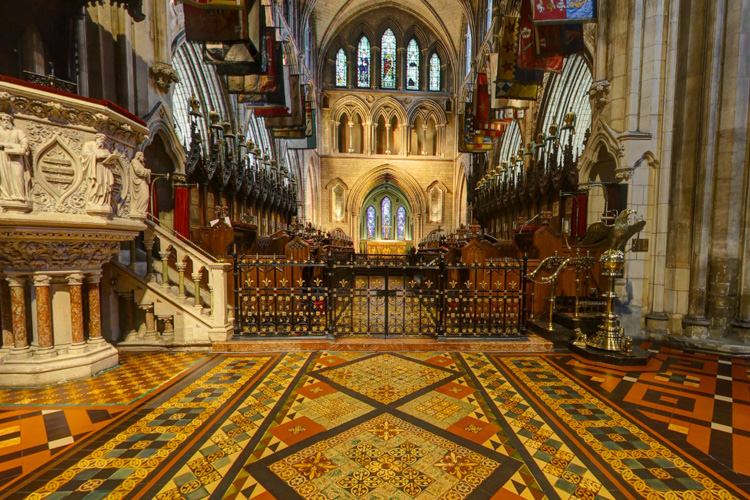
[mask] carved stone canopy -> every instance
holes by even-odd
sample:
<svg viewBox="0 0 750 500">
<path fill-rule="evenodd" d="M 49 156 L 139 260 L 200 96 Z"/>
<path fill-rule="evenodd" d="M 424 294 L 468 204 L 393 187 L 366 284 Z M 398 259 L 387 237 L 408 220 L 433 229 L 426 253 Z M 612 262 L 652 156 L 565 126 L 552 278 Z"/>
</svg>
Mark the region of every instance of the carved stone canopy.
<svg viewBox="0 0 750 500">
<path fill-rule="evenodd" d="M 180 81 L 176 72 L 171 65 L 165 63 L 158 62 L 151 64 L 150 71 L 151 75 L 154 80 L 156 85 L 160 92 L 164 93 L 168 93 L 172 83 L 177 83 Z"/>
<path fill-rule="evenodd" d="M 98 227 L 84 228 L 72 221 L 66 227 L 53 215 L 49 219 L 45 221 L 39 218 L 37 227 L 30 226 L 20 227 L 19 221 L 4 220 L 0 226 L 0 268 L 5 272 L 31 272 L 41 269 L 52 271 L 99 269 L 117 255 L 122 242 L 132 240 L 144 226 L 134 221 L 126 221 L 116 224 L 109 222 Z"/>
</svg>

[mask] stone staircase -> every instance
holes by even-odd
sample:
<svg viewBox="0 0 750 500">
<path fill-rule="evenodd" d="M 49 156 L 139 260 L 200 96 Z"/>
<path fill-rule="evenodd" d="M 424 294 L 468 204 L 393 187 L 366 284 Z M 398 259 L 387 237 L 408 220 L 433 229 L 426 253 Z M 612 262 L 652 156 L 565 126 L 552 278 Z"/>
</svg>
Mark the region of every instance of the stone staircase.
<svg viewBox="0 0 750 500">
<path fill-rule="evenodd" d="M 142 248 L 137 248 L 134 241 L 127 250 L 122 250 L 117 260 L 111 262 L 108 268 L 117 297 L 120 324 L 124 326 L 123 339 L 116 346 L 122 350 L 210 350 L 213 342 L 225 341 L 231 336 L 233 327 L 232 310 L 229 303 L 232 264 L 219 260 L 160 224 L 146 220 L 147 228 L 143 233 Z"/>
</svg>

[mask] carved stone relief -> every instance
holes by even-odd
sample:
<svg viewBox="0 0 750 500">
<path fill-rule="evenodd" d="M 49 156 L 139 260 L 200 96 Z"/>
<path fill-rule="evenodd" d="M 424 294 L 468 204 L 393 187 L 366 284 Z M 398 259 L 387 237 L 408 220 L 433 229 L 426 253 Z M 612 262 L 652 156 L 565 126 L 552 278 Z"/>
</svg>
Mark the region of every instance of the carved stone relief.
<svg viewBox="0 0 750 500">
<path fill-rule="evenodd" d="M 44 269 L 51 270 L 74 269 L 90 269 L 99 268 L 118 254 L 120 241 L 68 241 L 0 240 L 0 265 L 7 270 L 27 270 Z"/>
</svg>

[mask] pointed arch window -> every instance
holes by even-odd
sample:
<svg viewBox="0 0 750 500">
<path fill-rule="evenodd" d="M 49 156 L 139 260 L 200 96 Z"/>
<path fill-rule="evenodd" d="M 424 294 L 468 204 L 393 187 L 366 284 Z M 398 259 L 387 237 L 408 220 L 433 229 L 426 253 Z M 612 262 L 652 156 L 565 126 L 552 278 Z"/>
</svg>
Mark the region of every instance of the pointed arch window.
<svg viewBox="0 0 750 500">
<path fill-rule="evenodd" d="M 398 240 L 403 240 L 405 237 L 406 213 L 404 206 L 399 206 L 396 213 L 396 231 Z"/>
<path fill-rule="evenodd" d="M 407 76 L 406 87 L 410 90 L 419 90 L 419 75 L 420 53 L 419 45 L 415 39 L 412 39 L 407 46 Z"/>
<path fill-rule="evenodd" d="M 338 87 L 347 87 L 347 57 L 342 47 L 337 53 L 336 57 L 335 66 L 335 71 L 336 81 L 335 85 Z"/>
<path fill-rule="evenodd" d="M 366 214 L 367 239 L 375 239 L 376 221 L 376 209 L 371 205 L 367 207 Z"/>
<path fill-rule="evenodd" d="M 396 38 L 392 30 L 389 28 L 384 33 L 381 40 L 381 84 L 382 88 L 396 89 Z"/>
<path fill-rule="evenodd" d="M 370 74 L 371 63 L 370 56 L 370 42 L 364 35 L 360 40 L 358 47 L 357 58 L 357 83 L 358 87 L 369 87 L 371 79 Z"/>
<path fill-rule="evenodd" d="M 471 69 L 472 63 L 472 38 L 471 33 L 468 24 L 466 28 L 465 39 L 465 75 L 468 75 Z"/>
<path fill-rule="evenodd" d="M 437 53 L 433 53 L 433 54 L 430 60 L 429 81 L 429 91 L 440 91 L 441 79 L 441 61 Z"/>
<path fill-rule="evenodd" d="M 381 206 L 381 239 L 390 239 L 391 229 L 392 225 L 391 208 L 391 202 L 390 197 L 386 196 L 382 199 Z"/>
</svg>

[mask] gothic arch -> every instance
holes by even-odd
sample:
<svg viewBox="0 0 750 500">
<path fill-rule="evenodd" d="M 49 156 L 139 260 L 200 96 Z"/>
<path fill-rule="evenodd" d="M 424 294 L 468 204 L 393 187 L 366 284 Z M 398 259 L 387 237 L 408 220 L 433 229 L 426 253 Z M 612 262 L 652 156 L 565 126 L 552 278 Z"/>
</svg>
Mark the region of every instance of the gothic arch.
<svg viewBox="0 0 750 500">
<path fill-rule="evenodd" d="M 412 235 L 416 242 L 422 237 L 423 216 L 426 212 L 428 207 L 426 196 L 416 179 L 407 171 L 389 164 L 385 164 L 374 168 L 359 178 L 351 188 L 346 203 L 348 213 L 352 215 L 351 220 L 350 234 L 355 235 L 355 249 L 358 245 L 359 223 L 360 209 L 365 199 L 372 189 L 379 184 L 389 182 L 400 188 L 405 195 L 414 215 L 414 231 Z"/>
<path fill-rule="evenodd" d="M 397 49 L 403 47 L 404 47 L 404 34 L 398 22 L 391 17 L 387 17 L 380 22 L 375 30 L 375 35 L 376 39 L 374 45 L 378 47 L 382 50 L 381 43 L 382 37 L 386 30 L 390 28 L 393 32 L 396 38 Z"/>
<path fill-rule="evenodd" d="M 176 167 L 176 170 L 184 170 L 186 158 L 185 150 L 181 143 L 176 133 L 173 125 L 166 113 L 165 109 L 161 108 L 158 113 L 154 113 L 152 118 L 147 125 L 150 131 L 149 138 L 140 145 L 138 151 L 144 151 L 154 140 L 158 133 L 166 146 L 166 151 Z"/>
<path fill-rule="evenodd" d="M 616 164 L 616 171 L 622 167 L 621 160 L 624 156 L 623 151 L 624 147 L 618 139 L 618 134 L 599 117 L 592 127 L 593 134 L 589 139 L 585 149 L 579 161 L 579 178 L 586 182 L 593 167 L 597 160 L 600 148 L 604 148 L 615 160 Z"/>
<path fill-rule="evenodd" d="M 434 117 L 437 125 L 447 125 L 447 119 L 444 110 L 437 102 L 432 99 L 427 98 L 423 98 L 415 101 L 408 111 L 408 123 L 412 127 L 417 116 L 421 116 L 423 121 L 426 122 L 430 117 Z"/>
<path fill-rule="evenodd" d="M 405 110 L 402 104 L 394 98 L 390 96 L 387 96 L 380 99 L 373 104 L 371 115 L 373 124 L 382 114 L 387 122 L 394 116 L 396 117 L 400 125 L 408 123 Z"/>
<path fill-rule="evenodd" d="M 359 97 L 352 95 L 348 95 L 336 101 L 333 105 L 330 112 L 331 120 L 337 121 L 340 120 L 342 114 L 346 113 L 350 118 L 353 112 L 359 112 L 364 124 L 371 122 L 371 116 L 365 102 Z"/>
</svg>

